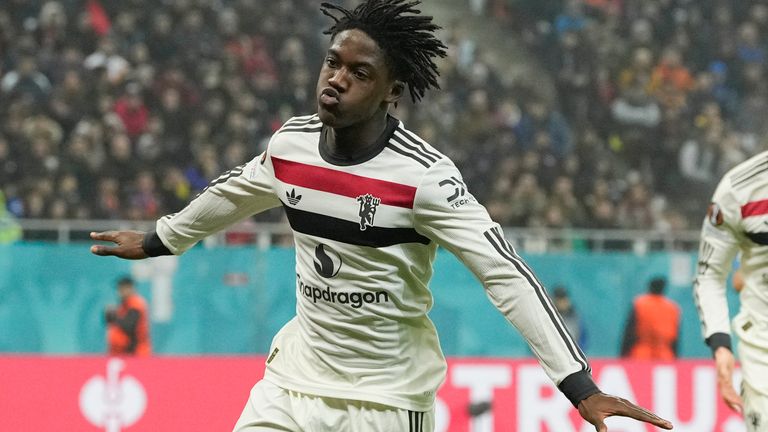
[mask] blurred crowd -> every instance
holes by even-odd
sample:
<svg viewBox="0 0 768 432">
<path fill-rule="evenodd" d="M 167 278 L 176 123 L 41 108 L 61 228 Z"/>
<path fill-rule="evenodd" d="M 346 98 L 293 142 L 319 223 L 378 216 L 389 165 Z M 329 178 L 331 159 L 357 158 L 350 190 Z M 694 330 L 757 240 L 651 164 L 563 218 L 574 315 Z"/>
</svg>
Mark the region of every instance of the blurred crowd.
<svg viewBox="0 0 768 432">
<path fill-rule="evenodd" d="M 720 177 L 737 163 L 767 148 L 768 83 L 766 77 L 768 38 L 768 4 L 762 1 L 688 0 L 468 0 L 474 12 L 495 18 L 508 31 L 518 35 L 552 80 L 553 92 L 518 92 L 514 102 L 519 116 L 515 145 L 521 150 L 534 147 L 543 163 L 550 154 L 556 174 L 524 169 L 527 156 L 509 164 L 519 180 L 511 181 L 513 189 L 526 189 L 545 210 L 535 218 L 547 225 L 579 225 L 606 228 L 644 228 L 667 229 L 698 228 L 707 204 Z M 565 190 L 572 190 L 576 197 L 560 200 L 556 199 Z M 503 183 L 495 188 L 498 194 L 511 189 Z M 505 195 L 512 200 L 519 195 L 513 191 Z"/>
<path fill-rule="evenodd" d="M 312 110 L 316 75 L 321 60 L 320 15 L 313 0 L 276 1 L 265 8 L 263 2 L 248 1 L 144 0 L 5 0 L 0 11 L 0 185 L 6 196 L 8 209 L 18 217 L 35 218 L 153 219 L 182 208 L 193 196 L 224 171 L 246 162 L 263 150 L 264 140 L 293 114 Z"/>
<path fill-rule="evenodd" d="M 421 104 L 401 103 L 394 112 L 407 125 L 456 161 L 473 193 L 502 225 L 565 228 L 687 229 L 697 227 L 718 177 L 731 166 L 762 149 L 768 98 L 765 79 L 768 6 L 759 1 L 629 0 L 595 0 L 537 1 L 473 0 L 469 4 L 478 13 L 492 16 L 524 42 L 549 74 L 555 91 L 541 91 L 539 78 L 510 83 L 488 58 L 504 54 L 504 46 L 480 47 L 460 23 L 443 23 L 450 56 L 440 62 L 442 91 L 429 93 Z M 153 219 L 179 209 L 216 176 L 262 152 L 267 139 L 288 117 L 313 112 L 316 77 L 328 37 L 320 33 L 329 25 L 314 0 L 284 0 L 269 3 L 247 0 L 5 0 L 0 11 L 0 185 L 10 212 L 22 218 Z M 280 213 L 269 212 L 263 219 L 280 219 Z"/>
</svg>

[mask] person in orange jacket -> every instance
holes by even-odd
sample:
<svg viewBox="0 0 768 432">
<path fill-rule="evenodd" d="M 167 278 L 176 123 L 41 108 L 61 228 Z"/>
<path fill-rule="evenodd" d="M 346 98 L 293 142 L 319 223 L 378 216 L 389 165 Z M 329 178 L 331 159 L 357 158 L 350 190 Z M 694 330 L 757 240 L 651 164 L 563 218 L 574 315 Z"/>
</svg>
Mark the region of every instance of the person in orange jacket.
<svg viewBox="0 0 768 432">
<path fill-rule="evenodd" d="M 113 355 L 127 355 L 146 356 L 151 354 L 151 344 L 149 334 L 149 326 L 148 309 L 146 300 L 136 292 L 134 281 L 126 276 L 118 280 L 117 287 L 120 304 L 116 306 L 108 306 L 105 313 L 107 325 L 107 332 L 108 354 Z"/>
<path fill-rule="evenodd" d="M 625 327 L 621 350 L 621 356 L 633 359 L 654 360 L 672 360 L 677 357 L 681 312 L 679 305 L 664 295 L 667 283 L 666 279 L 662 277 L 655 277 L 648 283 L 648 292 L 635 298 Z"/>
</svg>

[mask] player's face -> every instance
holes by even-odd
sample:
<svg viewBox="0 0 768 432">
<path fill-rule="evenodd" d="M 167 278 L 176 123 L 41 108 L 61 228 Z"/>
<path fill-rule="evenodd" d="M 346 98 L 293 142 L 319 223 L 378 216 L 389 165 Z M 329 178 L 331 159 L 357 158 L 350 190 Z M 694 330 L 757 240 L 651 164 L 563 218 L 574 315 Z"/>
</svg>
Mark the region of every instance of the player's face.
<svg viewBox="0 0 768 432">
<path fill-rule="evenodd" d="M 343 128 L 360 124 L 370 120 L 378 112 L 386 112 L 389 104 L 398 101 L 402 87 L 390 77 L 389 69 L 386 64 L 384 54 L 375 41 L 362 31 L 355 29 L 342 31 L 334 38 L 324 60 L 317 86 L 318 113 L 322 123 L 335 128 Z"/>
</svg>

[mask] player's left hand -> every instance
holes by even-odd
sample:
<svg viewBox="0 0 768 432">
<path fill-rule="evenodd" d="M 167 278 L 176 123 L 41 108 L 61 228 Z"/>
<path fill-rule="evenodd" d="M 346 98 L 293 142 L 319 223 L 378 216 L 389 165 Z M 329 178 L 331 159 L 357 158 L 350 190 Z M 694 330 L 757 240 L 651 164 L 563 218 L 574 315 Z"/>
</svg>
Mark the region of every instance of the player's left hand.
<svg viewBox="0 0 768 432">
<path fill-rule="evenodd" d="M 90 237 L 94 240 L 112 242 L 117 246 L 92 245 L 90 250 L 93 254 L 101 256 L 114 256 L 125 259 L 135 260 L 148 258 L 147 253 L 143 250 L 142 244 L 145 233 L 140 231 L 107 231 L 103 232 L 91 232 Z"/>
<path fill-rule="evenodd" d="M 609 432 L 604 422 L 605 418 L 615 416 L 629 417 L 643 422 L 650 423 L 658 427 L 669 430 L 673 428 L 672 423 L 659 417 L 655 414 L 625 399 L 603 393 L 598 393 L 590 396 L 580 402 L 578 406 L 578 410 L 580 414 L 585 420 L 594 425 L 597 432 Z"/>
</svg>

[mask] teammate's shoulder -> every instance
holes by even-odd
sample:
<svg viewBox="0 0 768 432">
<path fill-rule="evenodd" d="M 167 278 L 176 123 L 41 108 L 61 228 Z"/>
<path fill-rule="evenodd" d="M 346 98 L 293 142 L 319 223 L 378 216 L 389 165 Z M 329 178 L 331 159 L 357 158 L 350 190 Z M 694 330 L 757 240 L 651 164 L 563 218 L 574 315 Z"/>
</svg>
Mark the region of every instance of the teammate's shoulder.
<svg viewBox="0 0 768 432">
<path fill-rule="evenodd" d="M 312 115 L 297 116 L 291 118 L 282 125 L 275 133 L 275 135 L 288 132 L 297 133 L 319 133 L 322 129 L 322 122 L 317 114 L 310 114 Z"/>
<path fill-rule="evenodd" d="M 768 174 L 768 151 L 764 151 L 740 163 L 731 169 L 723 176 L 723 180 L 727 181 L 734 188 L 744 187 L 751 183 L 756 179 L 763 178 Z"/>
<path fill-rule="evenodd" d="M 386 148 L 398 157 L 403 158 L 426 169 L 430 168 L 440 161 L 447 160 L 447 157 L 415 133 L 406 128 L 402 122 L 398 120 L 398 124 L 391 136 L 387 144 Z"/>
</svg>

